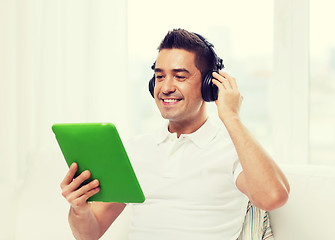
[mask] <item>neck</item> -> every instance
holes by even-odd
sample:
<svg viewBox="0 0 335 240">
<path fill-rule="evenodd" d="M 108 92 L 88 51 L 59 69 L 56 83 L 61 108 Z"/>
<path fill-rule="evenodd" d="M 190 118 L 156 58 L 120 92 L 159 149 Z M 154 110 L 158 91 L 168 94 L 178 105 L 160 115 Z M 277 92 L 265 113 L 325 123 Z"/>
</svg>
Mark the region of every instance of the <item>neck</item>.
<svg viewBox="0 0 335 240">
<path fill-rule="evenodd" d="M 177 137 L 179 138 L 181 134 L 190 134 L 196 131 L 207 121 L 208 117 L 207 115 L 203 116 L 204 117 L 189 120 L 181 121 L 171 121 L 170 119 L 168 127 L 169 132 L 173 133 L 177 133 Z"/>
</svg>

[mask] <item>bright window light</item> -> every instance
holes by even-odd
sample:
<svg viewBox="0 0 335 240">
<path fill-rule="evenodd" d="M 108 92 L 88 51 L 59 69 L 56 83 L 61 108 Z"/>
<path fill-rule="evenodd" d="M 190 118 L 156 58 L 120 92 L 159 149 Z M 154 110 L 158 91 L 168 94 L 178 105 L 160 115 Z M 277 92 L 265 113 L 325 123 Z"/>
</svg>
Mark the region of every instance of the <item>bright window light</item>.
<svg viewBox="0 0 335 240">
<path fill-rule="evenodd" d="M 159 0 L 146 0 L 140 1 L 128 0 L 128 49 L 130 70 L 129 77 L 131 83 L 134 87 L 132 91 L 134 107 L 134 118 L 136 122 L 135 130 L 141 132 L 151 128 L 160 119 L 160 115 L 147 89 L 147 85 L 153 73 L 150 68 L 157 56 L 157 47 L 167 32 L 175 28 L 183 28 L 204 35 L 215 47 L 218 56 L 223 58 L 227 71 L 236 77 L 240 90 L 244 97 L 241 114 L 244 122 L 269 151 L 271 144 L 271 133 L 269 97 L 269 82 L 272 76 L 273 23 L 273 1 L 261 0 L 249 1 L 209 0 L 204 4 L 197 5 L 194 1 L 189 1 L 172 0 L 167 2 Z M 210 103 L 210 114 L 216 115 L 215 103 Z"/>
<path fill-rule="evenodd" d="M 330 28 L 335 19 L 333 12 L 335 4 L 332 0 L 310 0 L 310 160 L 312 164 L 327 165 L 335 165 L 335 36 Z"/>
</svg>

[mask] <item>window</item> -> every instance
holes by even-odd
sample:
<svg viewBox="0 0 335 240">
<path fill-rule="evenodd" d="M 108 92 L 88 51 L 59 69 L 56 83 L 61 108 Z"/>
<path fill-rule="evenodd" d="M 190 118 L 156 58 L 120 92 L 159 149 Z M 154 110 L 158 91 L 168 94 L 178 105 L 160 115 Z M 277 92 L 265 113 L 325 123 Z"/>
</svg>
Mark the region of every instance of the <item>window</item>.
<svg viewBox="0 0 335 240">
<path fill-rule="evenodd" d="M 335 19 L 333 12 L 335 5 L 331 0 L 310 0 L 310 74 L 310 163 L 315 164 L 330 165 L 335 163 L 335 36 L 330 28 Z"/>
<path fill-rule="evenodd" d="M 271 151 L 271 112 L 269 102 L 269 85 L 272 75 L 273 21 L 273 10 L 272 1 L 262 0 L 237 2 L 226 0 L 210 0 L 203 4 L 198 5 L 193 1 L 184 1 L 172 0 L 167 3 L 166 1 L 148 0 L 140 1 L 128 0 L 128 12 L 129 66 L 131 70 L 129 73 L 130 81 L 135 86 L 132 90 L 132 100 L 134 104 L 133 119 L 136 119 L 135 131 L 143 132 L 153 127 L 161 118 L 153 100 L 148 91 L 147 86 L 154 73 L 150 68 L 157 56 L 157 47 L 166 33 L 174 28 L 183 28 L 204 35 L 215 47 L 218 56 L 223 58 L 227 71 L 236 77 L 241 91 L 244 97 L 241 113 L 245 123 L 258 138 L 267 149 Z M 215 102 L 209 105 L 210 115 L 217 116 Z"/>
</svg>

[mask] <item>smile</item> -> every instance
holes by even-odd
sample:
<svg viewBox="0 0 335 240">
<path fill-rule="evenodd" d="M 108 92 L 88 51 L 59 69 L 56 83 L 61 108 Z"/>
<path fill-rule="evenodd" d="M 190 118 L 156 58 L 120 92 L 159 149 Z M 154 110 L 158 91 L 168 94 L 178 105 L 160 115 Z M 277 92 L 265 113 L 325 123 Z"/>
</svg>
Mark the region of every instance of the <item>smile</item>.
<svg viewBox="0 0 335 240">
<path fill-rule="evenodd" d="M 182 100 L 183 99 L 174 99 L 168 98 L 170 99 L 162 99 L 163 103 L 167 105 L 170 105 L 175 104 Z"/>
<path fill-rule="evenodd" d="M 181 101 L 178 99 L 163 99 L 164 102 L 169 103 Z"/>
</svg>

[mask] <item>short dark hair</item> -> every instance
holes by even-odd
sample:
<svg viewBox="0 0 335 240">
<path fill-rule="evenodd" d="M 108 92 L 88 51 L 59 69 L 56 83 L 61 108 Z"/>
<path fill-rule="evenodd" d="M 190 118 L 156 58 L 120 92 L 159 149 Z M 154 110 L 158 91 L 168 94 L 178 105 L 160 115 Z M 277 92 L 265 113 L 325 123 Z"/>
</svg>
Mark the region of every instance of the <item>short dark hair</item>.
<svg viewBox="0 0 335 240">
<path fill-rule="evenodd" d="M 197 34 L 179 28 L 168 32 L 160 44 L 158 48 L 159 52 L 163 49 L 172 49 L 174 48 L 179 49 L 183 49 L 195 53 L 195 65 L 201 73 L 202 79 L 210 71 L 216 68 L 216 59 L 213 52 Z"/>
</svg>

